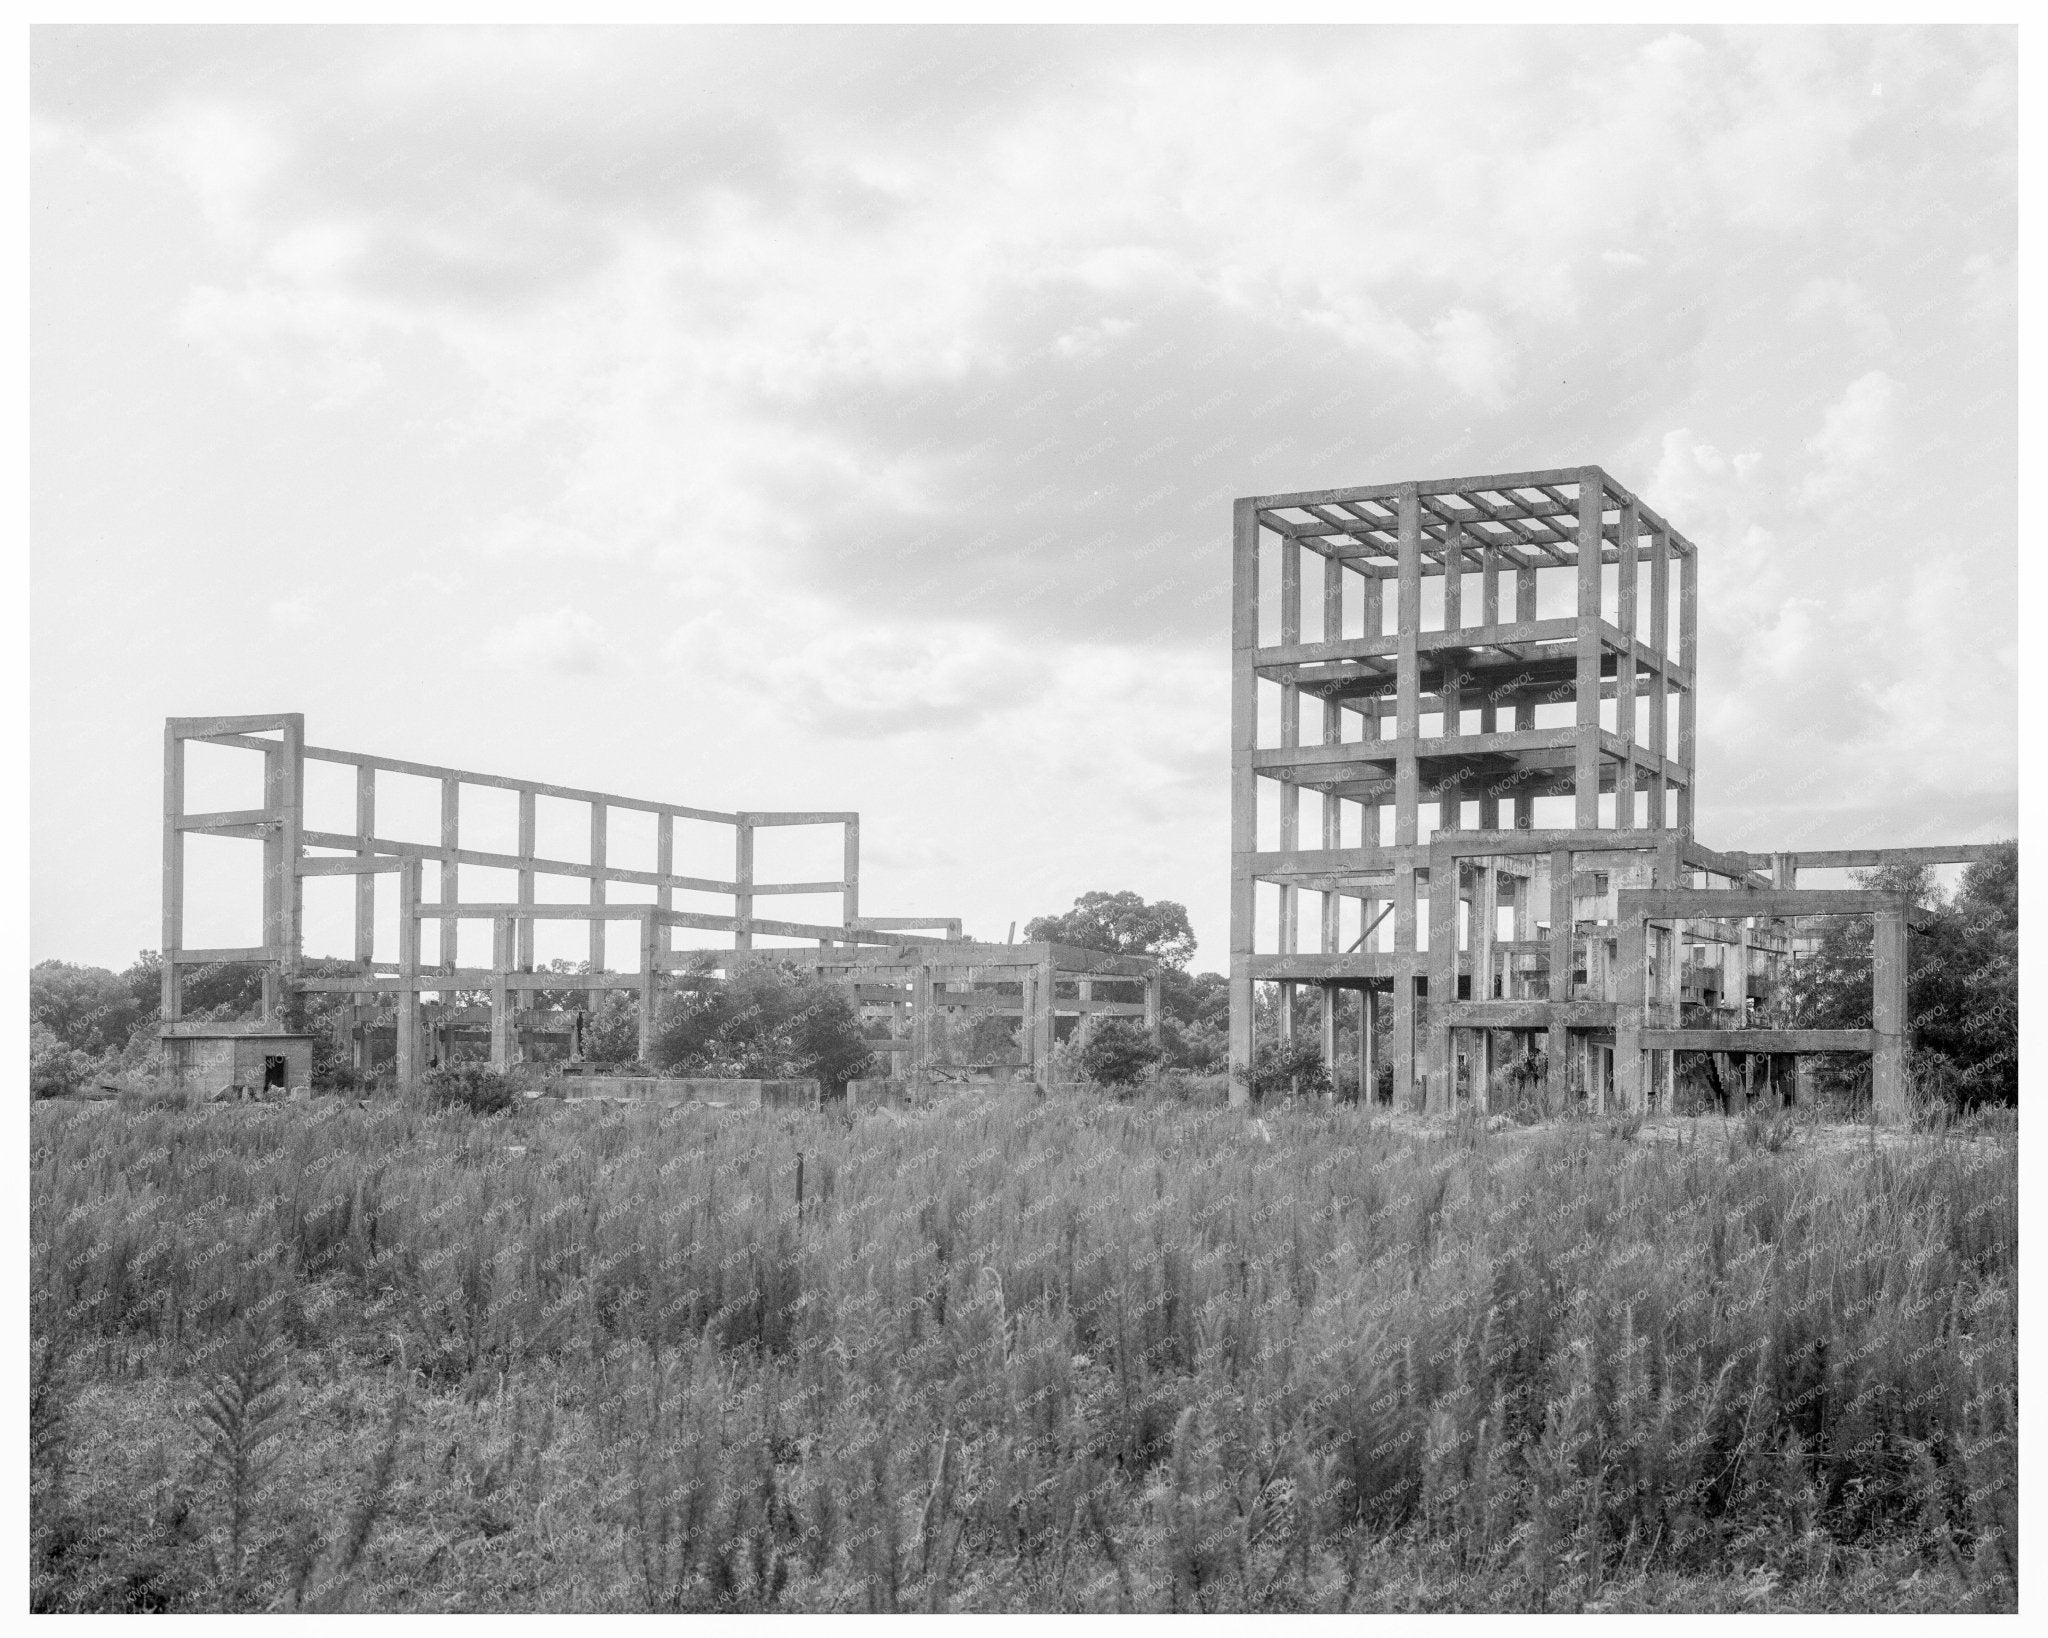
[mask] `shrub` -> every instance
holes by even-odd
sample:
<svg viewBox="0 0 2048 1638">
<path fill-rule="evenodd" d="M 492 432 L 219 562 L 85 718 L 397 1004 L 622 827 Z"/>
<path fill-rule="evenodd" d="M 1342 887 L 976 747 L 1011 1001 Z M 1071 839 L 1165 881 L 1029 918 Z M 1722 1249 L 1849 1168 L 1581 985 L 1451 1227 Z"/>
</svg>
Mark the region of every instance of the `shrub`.
<svg viewBox="0 0 2048 1638">
<path fill-rule="evenodd" d="M 30 1091 L 33 1099 L 66 1095 L 77 1090 L 93 1071 L 93 1060 L 83 1052 L 69 1047 L 48 1027 L 36 1022 L 31 1029 Z"/>
<path fill-rule="evenodd" d="M 423 1085 L 430 1100 L 445 1107 L 463 1107 L 476 1115 L 500 1114 L 514 1107 L 517 1097 L 515 1086 L 505 1075 L 485 1065 L 464 1064 L 433 1069 L 425 1075 Z"/>
<path fill-rule="evenodd" d="M 1080 1068 L 1089 1081 L 1109 1087 L 1127 1087 L 1135 1084 L 1161 1058 L 1161 1051 L 1143 1030 L 1123 1019 L 1111 1018 L 1098 1020 L 1079 1053 Z"/>
<path fill-rule="evenodd" d="M 1263 1101 L 1272 1096 L 1287 1096 L 1297 1090 L 1304 1096 L 1330 1092 L 1332 1083 L 1318 1046 L 1298 1036 L 1291 1041 L 1266 1042 L 1256 1050 L 1252 1064 L 1240 1074 L 1254 1101 Z"/>
<path fill-rule="evenodd" d="M 857 1010 L 843 987 L 766 959 L 739 969 L 722 982 L 671 998 L 658 1019 L 652 1054 L 654 1064 L 664 1072 L 685 1075 L 767 1079 L 816 1078 L 830 1095 L 838 1095 L 848 1079 L 867 1074 L 873 1058 L 861 1034 Z"/>
</svg>

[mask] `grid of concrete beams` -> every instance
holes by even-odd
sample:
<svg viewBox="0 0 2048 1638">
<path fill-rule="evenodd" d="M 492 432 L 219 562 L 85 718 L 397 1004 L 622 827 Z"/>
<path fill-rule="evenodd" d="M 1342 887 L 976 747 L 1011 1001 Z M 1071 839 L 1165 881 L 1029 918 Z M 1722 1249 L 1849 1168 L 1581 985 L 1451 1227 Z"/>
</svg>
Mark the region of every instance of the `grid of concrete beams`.
<svg viewBox="0 0 2048 1638">
<path fill-rule="evenodd" d="M 1587 467 L 1251 497 L 1235 502 L 1233 560 L 1231 1059 L 1235 1100 L 1254 1052 L 1254 985 L 1278 984 L 1280 1033 L 1292 1034 L 1299 986 L 1319 989 L 1324 1059 L 1334 1067 L 1340 995 L 1355 997 L 1360 1089 L 1374 1085 L 1376 1038 L 1387 1033 L 1396 1102 L 1445 1111 L 1486 1088 L 1503 1034 L 1518 1054 L 1542 1046 L 1553 1071 L 1595 1102 L 1643 1103 L 1671 1086 L 1675 1053 L 1740 1030 L 1743 1054 L 1782 1058 L 1810 1051 L 1872 1051 L 1879 1106 L 1903 1106 L 1904 955 L 1890 952 L 1910 916 L 1903 903 L 1858 902 L 1879 927 L 1878 1027 L 1825 1045 L 1791 1032 L 1751 1029 L 1751 1002 L 1780 979 L 1808 916 L 1840 912 L 1795 888 L 1799 867 L 1972 860 L 1989 848 L 1883 849 L 1768 855 L 1769 877 L 1749 854 L 1717 854 L 1693 840 L 1698 551 L 1684 536 L 1598 467 Z M 1739 895 L 1719 911 L 1642 895 Z M 1729 1028 L 1680 1029 L 1686 1006 Z M 1304 896 L 1316 900 L 1314 930 L 1304 927 Z"/>
</svg>

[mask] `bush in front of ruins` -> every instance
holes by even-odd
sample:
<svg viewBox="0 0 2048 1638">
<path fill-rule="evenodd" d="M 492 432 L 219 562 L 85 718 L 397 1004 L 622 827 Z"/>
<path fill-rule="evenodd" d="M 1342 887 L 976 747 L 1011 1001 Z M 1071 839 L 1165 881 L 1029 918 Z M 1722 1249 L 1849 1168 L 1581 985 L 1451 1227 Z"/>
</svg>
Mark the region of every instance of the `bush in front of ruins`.
<svg viewBox="0 0 2048 1638">
<path fill-rule="evenodd" d="M 873 1061 L 855 1006 L 847 989 L 770 957 L 739 966 L 724 979 L 704 979 L 696 989 L 669 998 L 658 1017 L 651 1055 L 655 1067 L 670 1075 L 755 1079 L 815 1078 L 834 1096 L 852 1078 L 869 1074 Z"/>
<path fill-rule="evenodd" d="M 1270 1041 L 1259 1046 L 1250 1065 L 1237 1076 L 1247 1087 L 1253 1101 L 1263 1102 L 1270 1098 L 1287 1096 L 1297 1091 L 1304 1096 L 1330 1092 L 1332 1083 L 1319 1048 L 1311 1041 L 1298 1036 L 1292 1040 Z"/>
<path fill-rule="evenodd" d="M 85 1053 L 67 1046 L 51 1029 L 36 1021 L 31 1027 L 30 1064 L 30 1087 L 32 1099 L 67 1095 L 77 1090 L 92 1073 L 95 1061 Z"/>
<path fill-rule="evenodd" d="M 1079 1067 L 1089 1081 L 1109 1088 L 1127 1088 L 1136 1084 L 1161 1057 L 1161 1049 L 1153 1044 L 1146 1033 L 1126 1020 L 1112 1018 L 1098 1020 L 1078 1054 Z"/>
<path fill-rule="evenodd" d="M 430 1070 L 423 1079 L 423 1088 L 430 1101 L 442 1107 L 459 1107 L 479 1115 L 493 1115 L 510 1110 L 517 1102 L 517 1092 L 508 1077 L 484 1064 L 460 1064 Z"/>
</svg>

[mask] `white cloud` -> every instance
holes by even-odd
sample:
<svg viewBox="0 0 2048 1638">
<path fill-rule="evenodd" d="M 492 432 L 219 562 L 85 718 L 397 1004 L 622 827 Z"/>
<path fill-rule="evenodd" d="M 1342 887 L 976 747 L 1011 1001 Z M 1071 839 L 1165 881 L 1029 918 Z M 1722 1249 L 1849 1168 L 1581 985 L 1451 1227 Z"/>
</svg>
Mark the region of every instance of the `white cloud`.
<svg viewBox="0 0 2048 1638">
<path fill-rule="evenodd" d="M 1800 313 L 1832 312 L 1840 317 L 1860 350 L 1866 353 L 1890 352 L 1896 344 L 1892 326 L 1871 294 L 1855 281 L 1838 278 L 1815 278 L 1808 283 L 1801 295 L 1797 308 Z"/>
<path fill-rule="evenodd" d="M 605 666 L 611 646 L 599 622 L 581 610 L 565 606 L 553 610 L 528 614 L 494 634 L 493 647 L 503 663 L 520 668 L 539 668 L 571 675 L 593 674 Z"/>
<path fill-rule="evenodd" d="M 1801 481 L 1798 498 L 1807 505 L 1822 505 L 1846 495 L 1871 476 L 1878 461 L 1893 448 L 1896 438 L 1896 412 L 1904 392 L 1901 384 L 1880 370 L 1873 370 L 1849 383 L 1842 394 L 1827 410 L 1822 428 L 1807 442 L 1806 449 L 1818 458 L 1816 467 Z"/>
</svg>

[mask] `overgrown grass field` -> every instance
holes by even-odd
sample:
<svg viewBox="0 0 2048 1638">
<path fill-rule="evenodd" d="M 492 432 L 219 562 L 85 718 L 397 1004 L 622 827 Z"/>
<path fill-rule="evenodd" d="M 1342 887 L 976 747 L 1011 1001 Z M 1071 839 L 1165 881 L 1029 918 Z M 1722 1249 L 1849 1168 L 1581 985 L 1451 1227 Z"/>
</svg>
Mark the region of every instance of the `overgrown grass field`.
<svg viewBox="0 0 2048 1638">
<path fill-rule="evenodd" d="M 1998 1608 L 2016 1602 L 2016 1142 L 2008 1126 L 1825 1149 L 1736 1124 L 1710 1142 L 1649 1144 L 1583 1121 L 1533 1132 L 1403 1132 L 1359 1109 L 1243 1116 L 1182 1106 L 974 1093 L 904 1117 L 572 1107 L 494 1117 L 334 1100 L 293 1107 L 38 1106 L 32 1113 L 34 1602 L 44 1609 L 1067 1610 Z"/>
</svg>

